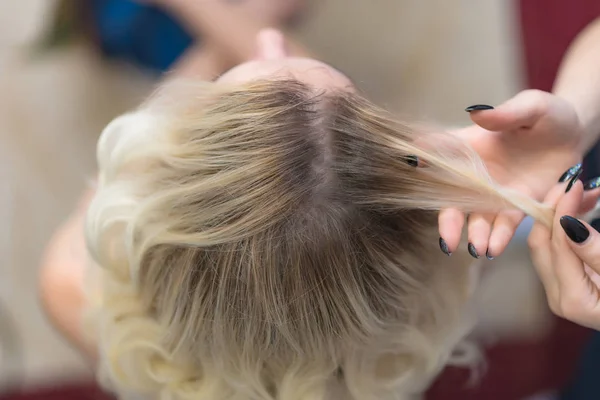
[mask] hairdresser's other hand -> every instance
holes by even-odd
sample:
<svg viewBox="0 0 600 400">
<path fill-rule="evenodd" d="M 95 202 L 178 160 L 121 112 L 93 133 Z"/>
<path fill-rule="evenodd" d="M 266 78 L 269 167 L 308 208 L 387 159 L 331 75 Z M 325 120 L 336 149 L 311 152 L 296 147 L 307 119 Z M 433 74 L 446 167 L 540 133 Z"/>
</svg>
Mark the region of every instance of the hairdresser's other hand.
<svg viewBox="0 0 600 400">
<path fill-rule="evenodd" d="M 579 214 L 582 204 L 582 196 L 583 192 L 581 183 L 577 183 L 569 193 L 565 194 L 562 186 L 552 190 L 546 199 L 546 203 L 556 208 L 555 218 L 551 230 L 540 223 L 535 224 L 530 234 L 528 242 L 531 252 L 531 257 L 545 289 L 550 308 L 555 314 L 584 326 L 600 330 L 600 234 L 588 224 L 572 217 Z M 597 200 L 600 190 L 595 190 Z"/>
<path fill-rule="evenodd" d="M 475 125 L 453 132 L 473 147 L 485 162 L 492 177 L 502 185 L 519 191 L 541 201 L 566 170 L 579 162 L 582 156 L 581 143 L 583 131 L 576 112 L 570 103 L 552 94 L 535 90 L 528 90 L 520 93 L 510 100 L 494 109 L 488 106 L 469 107 L 470 115 Z M 468 238 L 472 246 L 468 246 L 471 254 L 476 257 L 485 254 L 490 258 L 498 256 L 503 252 L 524 216 L 523 212 L 507 211 L 494 215 L 471 214 L 468 219 Z M 460 211 L 453 209 L 441 211 L 439 221 L 440 235 L 446 242 L 449 252 L 454 251 L 459 244 L 465 217 Z"/>
</svg>

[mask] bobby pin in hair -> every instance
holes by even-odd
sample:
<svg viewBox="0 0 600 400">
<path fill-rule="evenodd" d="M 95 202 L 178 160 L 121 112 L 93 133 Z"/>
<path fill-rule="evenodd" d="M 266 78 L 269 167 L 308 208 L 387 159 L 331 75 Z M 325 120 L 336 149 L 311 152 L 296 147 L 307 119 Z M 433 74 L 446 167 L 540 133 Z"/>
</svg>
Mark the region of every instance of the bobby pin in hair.
<svg viewBox="0 0 600 400">
<path fill-rule="evenodd" d="M 406 161 L 410 166 L 417 167 L 419 163 L 418 157 L 414 155 L 410 155 L 406 157 L 405 158 Z"/>
</svg>

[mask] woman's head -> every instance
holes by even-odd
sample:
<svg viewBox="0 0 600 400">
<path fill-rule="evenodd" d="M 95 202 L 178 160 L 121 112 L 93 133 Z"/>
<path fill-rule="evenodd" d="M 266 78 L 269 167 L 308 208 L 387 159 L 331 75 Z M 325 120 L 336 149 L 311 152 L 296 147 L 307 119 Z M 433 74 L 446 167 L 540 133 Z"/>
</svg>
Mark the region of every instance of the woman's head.
<svg viewBox="0 0 600 400">
<path fill-rule="evenodd" d="M 160 393 L 161 399 L 324 399 L 336 390 L 345 393 L 341 398 L 391 399 L 418 388 L 444 365 L 461 334 L 461 312 L 467 296 L 468 277 L 464 268 L 450 269 L 437 247 L 436 210 L 446 206 L 493 211 L 515 205 L 544 218 L 546 212 L 530 201 L 500 190 L 490 181 L 477 155 L 448 135 L 423 131 L 395 121 L 350 89 L 344 76 L 314 61 L 284 58 L 271 70 L 273 59 L 240 66 L 244 78 L 226 78 L 212 84 L 172 83 L 139 110 L 116 120 L 105 130 L 99 144 L 100 186 L 89 211 L 87 233 L 92 256 L 103 269 L 100 336 L 103 365 L 120 393 L 130 388 Z"/>
</svg>

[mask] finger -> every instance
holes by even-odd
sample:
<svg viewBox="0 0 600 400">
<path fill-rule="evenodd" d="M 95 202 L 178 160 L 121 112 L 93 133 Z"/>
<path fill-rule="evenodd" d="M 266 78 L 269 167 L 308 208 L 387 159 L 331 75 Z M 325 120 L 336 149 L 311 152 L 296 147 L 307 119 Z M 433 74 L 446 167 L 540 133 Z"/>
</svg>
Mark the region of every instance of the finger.
<svg viewBox="0 0 600 400">
<path fill-rule="evenodd" d="M 471 214 L 468 218 L 468 231 L 469 245 L 468 250 L 472 257 L 477 258 L 485 254 L 490 260 L 488 249 L 488 244 L 491 230 L 491 226 L 494 219 L 494 216 L 490 214 Z"/>
<path fill-rule="evenodd" d="M 567 216 L 561 216 L 561 225 L 568 239 L 568 244 L 573 252 L 584 263 L 592 270 L 600 275 L 600 234 L 586 222 Z"/>
<path fill-rule="evenodd" d="M 442 251 L 449 255 L 457 249 L 460 241 L 465 218 L 464 213 L 457 209 L 452 209 L 451 208 L 440 211 L 438 219 L 440 238 L 440 247 L 442 247 Z"/>
<path fill-rule="evenodd" d="M 552 254 L 554 258 L 553 268 L 557 278 L 561 300 L 561 303 L 565 303 L 564 298 L 576 298 L 580 296 L 582 290 L 586 288 L 584 285 L 588 282 L 582 261 L 572 249 L 569 242 L 577 239 L 579 243 L 583 242 L 580 236 L 574 236 L 577 231 L 575 229 L 582 226 L 580 222 L 570 217 L 562 217 L 575 215 L 580 206 L 583 195 L 583 185 L 577 181 L 570 191 L 561 198 L 556 207 L 556 216 L 553 223 L 552 246 Z M 566 227 L 570 228 L 569 232 L 573 235 L 570 240 L 565 234 L 568 230 Z M 583 234 L 587 228 L 585 228 L 579 233 Z"/>
<path fill-rule="evenodd" d="M 580 265 L 581 271 L 577 270 L 578 273 L 583 273 L 583 263 L 587 264 L 590 269 L 597 273 L 600 273 L 600 239 L 598 239 L 599 233 L 585 222 L 571 217 L 577 209 L 577 194 L 575 193 L 571 196 L 566 196 L 559 204 L 557 208 L 557 212 L 560 228 L 566 235 L 555 235 L 560 237 L 573 253 L 580 260 Z"/>
<path fill-rule="evenodd" d="M 583 199 L 579 208 L 578 213 L 579 215 L 587 213 L 595 208 L 598 202 L 598 198 L 600 197 L 600 188 L 589 190 L 585 190 L 583 195 Z"/>
<path fill-rule="evenodd" d="M 514 210 L 500 212 L 493 222 L 493 228 L 490 236 L 488 250 L 488 258 L 492 259 L 502 254 L 508 245 L 520 223 L 521 223 L 525 216 L 524 212 Z"/>
<path fill-rule="evenodd" d="M 553 305 L 557 304 L 558 300 L 558 281 L 556 277 L 552 266 L 551 243 L 552 233 L 551 229 L 540 222 L 536 221 L 533 226 L 528 238 L 528 244 L 532 261 L 547 294 L 549 304 L 554 309 Z M 549 192 L 544 202 L 548 206 L 555 208 L 558 202 L 564 194 L 565 188 L 565 184 L 558 184 Z"/>
<path fill-rule="evenodd" d="M 521 92 L 511 99 L 492 110 L 488 110 L 481 112 L 472 112 L 471 115 L 473 122 L 485 129 L 493 131 L 506 131 L 532 127 L 547 111 L 549 104 L 549 94 L 535 90 L 527 90 Z"/>
<path fill-rule="evenodd" d="M 566 183 L 559 183 L 552 188 L 549 192 L 544 200 L 544 204 L 554 209 L 555 210 L 558 203 L 565 194 Z M 547 241 L 551 240 L 551 234 L 550 229 L 539 229 L 545 225 L 542 222 L 536 221 L 533 227 L 529 236 L 529 240 L 535 247 L 538 243 L 538 239 L 541 241 Z"/>
<path fill-rule="evenodd" d="M 528 240 L 530 251 L 530 257 L 535 269 L 542 284 L 550 307 L 555 312 L 559 299 L 559 289 L 558 282 L 552 267 L 552 253 L 550 237 L 552 230 L 541 223 L 535 223 L 536 230 L 534 235 L 546 238 L 548 240 L 543 240 L 538 237 L 533 243 L 536 243 L 533 246 Z"/>
</svg>

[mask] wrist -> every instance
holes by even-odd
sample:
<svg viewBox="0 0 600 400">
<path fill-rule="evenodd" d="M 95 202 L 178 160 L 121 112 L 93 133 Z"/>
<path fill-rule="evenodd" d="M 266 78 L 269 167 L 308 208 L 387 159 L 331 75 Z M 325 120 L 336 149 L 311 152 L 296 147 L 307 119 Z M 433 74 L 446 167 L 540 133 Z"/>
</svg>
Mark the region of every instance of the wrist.
<svg viewBox="0 0 600 400">
<path fill-rule="evenodd" d="M 600 135 L 600 114 L 596 103 L 594 99 L 588 98 L 588 93 L 579 93 L 562 89 L 559 87 L 553 91 L 553 94 L 571 109 L 576 119 L 576 125 L 579 129 L 573 132 L 578 138 L 578 147 L 580 156 L 583 157 L 594 145 L 597 142 Z M 589 105 L 593 105 L 591 108 Z"/>
</svg>

